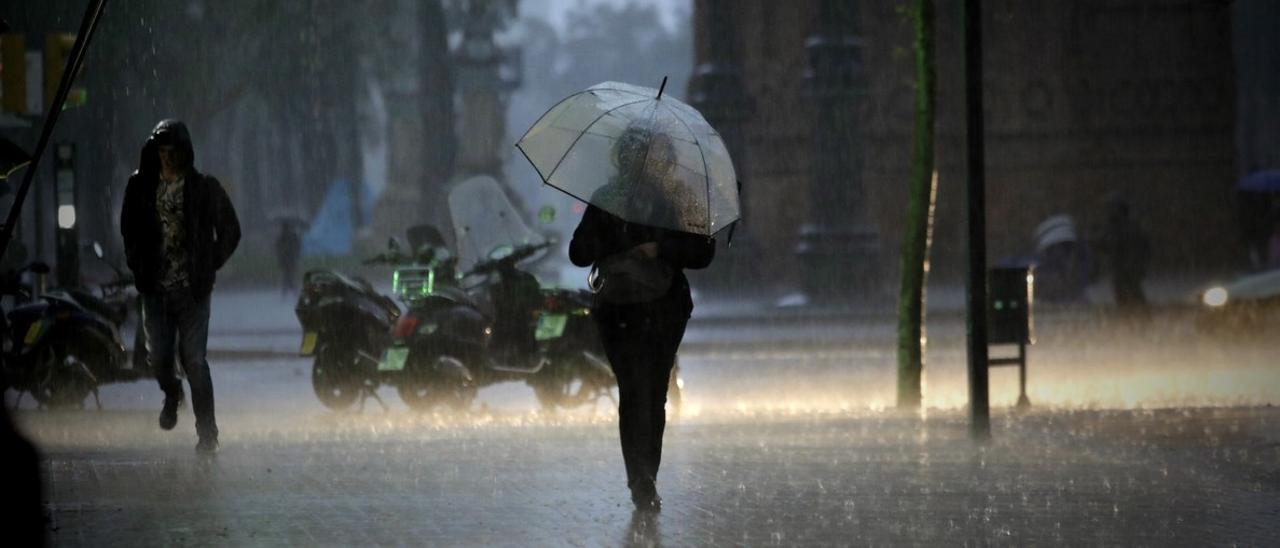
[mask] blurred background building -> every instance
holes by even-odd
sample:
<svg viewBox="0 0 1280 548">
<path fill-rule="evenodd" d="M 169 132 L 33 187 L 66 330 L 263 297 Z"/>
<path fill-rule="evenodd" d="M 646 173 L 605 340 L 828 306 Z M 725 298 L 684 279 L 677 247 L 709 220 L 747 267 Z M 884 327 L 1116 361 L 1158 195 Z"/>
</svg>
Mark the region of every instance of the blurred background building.
<svg viewBox="0 0 1280 548">
<path fill-rule="evenodd" d="M 111 4 L 80 78 L 86 100 L 63 116 L 53 141 L 75 145 L 79 238 L 118 246 L 117 214 L 124 184 L 148 131 L 162 117 L 182 117 L 194 131 L 199 166 L 218 176 L 234 196 L 248 237 L 228 279 L 267 265 L 273 233 L 281 216 L 310 220 L 309 252 L 351 255 L 423 221 L 444 224 L 443 193 L 456 178 L 486 172 L 506 182 L 529 211 L 549 202 L 562 213 L 548 229 L 566 240 L 582 209 L 571 200 L 545 188 L 511 146 L 532 122 L 561 97 L 606 79 L 655 86 L 667 75 L 667 92 L 699 107 L 724 136 L 734 155 L 743 187 L 745 221 L 710 272 L 698 273 L 700 287 L 782 295 L 791 290 L 877 293 L 896 284 L 912 125 L 913 51 L 905 1 L 637 0 L 301 0 L 293 2 L 136 0 Z M 1122 190 L 1153 238 L 1155 276 L 1226 270 L 1243 261 L 1233 183 L 1246 172 L 1280 165 L 1280 6 L 1267 0 L 1084 0 L 1073 2 L 985 2 L 989 237 L 993 261 L 1027 252 L 1035 225 L 1054 214 L 1072 214 L 1085 234 L 1100 223 L 1104 196 Z M 958 281 L 963 257 L 963 154 L 961 49 L 957 9 L 939 1 L 937 26 L 939 189 L 933 272 L 940 281 Z M 74 32 L 84 8 L 81 1 L 15 2 L 0 7 L 27 59 L 40 59 L 50 33 Z M 44 163 L 21 230 L 23 240 L 48 260 L 54 255 L 53 162 Z M 6 114 L 0 133 L 29 147 L 38 128 L 39 111 Z"/>
<path fill-rule="evenodd" d="M 1037 224 L 1054 213 L 1072 214 L 1084 230 L 1102 223 L 1103 196 L 1122 190 L 1153 237 L 1155 269 L 1165 275 L 1231 267 L 1241 258 L 1232 187 L 1242 172 L 1276 164 L 1277 98 L 1277 5 L 1265 1 L 1105 0 L 1072 2 L 984 2 L 989 238 L 992 259 L 1025 253 Z M 903 227 L 913 113 L 913 39 L 903 2 L 856 2 L 848 24 L 823 0 L 793 2 L 696 0 L 694 20 L 696 41 L 694 95 L 705 94 L 707 103 L 742 104 L 737 96 L 716 91 L 728 71 L 752 100 L 732 122 L 746 152 L 737 160 L 751 217 L 745 225 L 771 283 L 804 286 L 796 268 L 813 229 L 838 218 L 865 240 L 878 239 L 880 274 L 893 277 Z M 959 8 L 939 2 L 937 27 L 939 192 L 933 270 L 945 279 L 958 279 L 963 259 L 963 93 Z M 847 139 L 845 172 L 813 169 L 834 152 L 817 141 L 814 127 L 844 115 L 843 109 L 853 109 L 856 135 Z M 814 97 L 814 71 L 830 70 L 822 56 L 834 46 L 851 62 L 842 100 Z M 726 62 L 724 40 L 732 40 L 733 57 Z M 837 230 L 830 245 L 842 245 Z"/>
</svg>

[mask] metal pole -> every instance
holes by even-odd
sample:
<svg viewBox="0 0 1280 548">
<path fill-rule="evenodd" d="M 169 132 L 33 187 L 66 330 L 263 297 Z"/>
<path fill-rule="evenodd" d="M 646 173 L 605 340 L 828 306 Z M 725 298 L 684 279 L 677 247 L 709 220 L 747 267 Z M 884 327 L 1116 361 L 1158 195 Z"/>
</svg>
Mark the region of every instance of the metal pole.
<svg viewBox="0 0 1280 548">
<path fill-rule="evenodd" d="M 981 0 L 964 0 L 962 18 L 964 41 L 964 67 L 966 98 L 967 146 L 968 252 L 967 301 L 966 309 L 971 436 L 978 441 L 990 438 L 988 370 L 988 344 L 986 314 L 987 293 L 986 288 L 985 204 L 984 188 L 985 171 L 983 110 Z"/>
<path fill-rule="evenodd" d="M 1027 364 L 1026 343 L 1019 343 L 1019 373 L 1020 395 L 1015 407 L 1020 410 L 1025 410 L 1030 408 L 1030 402 L 1026 392 Z"/>
<path fill-rule="evenodd" d="M 25 169 L 23 180 L 16 194 L 8 216 L 4 224 L 0 229 L 0 258 L 4 255 L 11 240 L 22 207 L 43 153 L 47 146 L 53 130 L 75 77 L 82 65 L 86 50 L 103 12 L 107 0 L 97 0 L 88 6 L 71 53 L 70 59 L 66 64 L 52 105 L 47 105 L 48 111 L 39 139 L 29 164 Z"/>
</svg>

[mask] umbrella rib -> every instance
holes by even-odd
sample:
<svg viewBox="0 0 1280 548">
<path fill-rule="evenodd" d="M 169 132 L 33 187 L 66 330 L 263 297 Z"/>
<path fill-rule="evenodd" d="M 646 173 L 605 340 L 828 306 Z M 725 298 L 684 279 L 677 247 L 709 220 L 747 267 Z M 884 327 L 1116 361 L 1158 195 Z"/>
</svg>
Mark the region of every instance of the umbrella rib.
<svg viewBox="0 0 1280 548">
<path fill-rule="evenodd" d="M 531 166 L 532 165 L 544 182 L 544 184 L 549 184 L 549 174 L 544 176 L 538 164 L 529 157 L 528 154 L 520 144 L 528 137 L 529 133 L 538 124 L 536 123 L 528 129 L 517 142 L 515 146 L 525 157 Z M 542 114 L 537 121 L 540 121 L 562 104 L 575 98 L 583 94 L 592 92 L 589 90 L 572 94 L 558 102 Z"/>
<path fill-rule="evenodd" d="M 593 91 L 597 90 L 604 91 L 610 91 L 614 92 L 640 96 L 642 97 L 649 98 L 650 96 L 637 90 L 614 87 L 592 87 L 586 91 Z"/>
<path fill-rule="evenodd" d="M 549 176 L 543 176 L 539 167 L 528 155 L 528 153 L 517 143 L 516 147 L 522 154 L 526 159 L 529 164 L 534 167 L 545 184 L 549 184 Z M 553 188 L 559 188 L 554 186 L 553 186 Z M 573 197 L 577 198 L 576 196 Z"/>
<path fill-rule="evenodd" d="M 543 180 L 549 183 L 551 178 L 579 141 L 599 120 L 615 111 L 628 106 L 644 102 L 647 99 L 642 99 L 631 102 L 622 104 L 607 110 L 603 112 L 583 128 L 583 130 L 565 150 L 565 152 L 548 174 Z"/>
<path fill-rule="evenodd" d="M 674 118 L 678 120 L 689 132 L 693 139 L 701 157 L 704 168 L 704 177 L 706 193 L 707 230 L 710 231 L 712 222 L 711 207 L 711 195 L 710 190 L 711 184 L 710 172 L 702 146 L 698 140 L 698 136 L 687 123 L 678 115 L 680 114 L 670 107 L 665 107 L 672 110 Z"/>
<path fill-rule="evenodd" d="M 541 121 L 548 114 L 562 104 L 590 91 L 588 90 L 574 93 L 557 102 L 557 103 L 548 109 L 536 120 L 534 125 L 530 126 L 517 142 L 516 146 L 519 147 L 519 142 L 523 141 L 537 124 L 537 121 Z"/>
</svg>

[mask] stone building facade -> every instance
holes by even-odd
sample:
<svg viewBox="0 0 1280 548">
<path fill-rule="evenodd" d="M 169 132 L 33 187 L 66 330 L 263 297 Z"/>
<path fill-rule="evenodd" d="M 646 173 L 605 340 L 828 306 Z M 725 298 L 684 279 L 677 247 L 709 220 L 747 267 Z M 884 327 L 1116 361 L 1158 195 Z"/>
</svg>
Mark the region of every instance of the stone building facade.
<svg viewBox="0 0 1280 548">
<path fill-rule="evenodd" d="M 1239 258 L 1232 190 L 1235 179 L 1235 76 L 1232 53 L 1231 10 L 1228 3 L 1184 0 L 1080 0 L 1071 2 L 991 0 L 984 3 L 988 238 L 991 261 L 1029 251 L 1034 227 L 1051 214 L 1070 213 L 1085 233 L 1102 222 L 1103 197 L 1116 190 L 1126 194 L 1153 239 L 1155 276 L 1222 268 Z M 801 230 L 824 193 L 811 191 L 811 185 L 859 184 L 863 202 L 849 209 L 850 223 L 863 218 L 879 231 L 880 267 L 888 286 L 896 285 L 897 260 L 905 214 L 913 113 L 914 51 L 906 0 L 855 3 L 859 92 L 850 97 L 858 114 L 858 149 L 846 152 L 862 157 L 860 177 L 819 182 L 810 174 L 815 145 L 811 128 L 822 119 L 805 84 L 813 39 L 822 22 L 823 0 L 736 0 L 694 0 L 695 72 L 689 96 L 696 97 L 705 85 L 719 37 L 711 35 L 711 15 L 729 11 L 739 79 L 752 107 L 739 123 L 742 143 L 735 159 L 743 185 L 748 234 L 766 280 L 782 285 L 795 285 L 795 249 Z M 960 279 L 964 257 L 964 150 L 962 48 L 958 3 L 937 2 L 937 165 L 940 174 L 932 271 L 944 279 Z"/>
</svg>

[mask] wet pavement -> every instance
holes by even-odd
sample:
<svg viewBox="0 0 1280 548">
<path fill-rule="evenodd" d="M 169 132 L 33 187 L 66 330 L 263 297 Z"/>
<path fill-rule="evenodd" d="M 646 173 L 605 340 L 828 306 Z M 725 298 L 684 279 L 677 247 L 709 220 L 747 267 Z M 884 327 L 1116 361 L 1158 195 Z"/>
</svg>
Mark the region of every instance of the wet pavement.
<svg viewBox="0 0 1280 548">
<path fill-rule="evenodd" d="M 50 537 L 57 545 L 338 545 L 401 544 L 441 546 L 803 545 L 1032 544 L 1105 545 L 1268 545 L 1280 538 L 1280 414 L 1271 408 L 1245 409 L 1054 413 L 996 417 L 992 443 L 972 444 L 959 414 L 923 418 L 881 413 L 862 415 L 727 415 L 678 421 L 670 427 L 659 486 L 665 505 L 657 517 L 633 513 L 624 488 L 614 426 L 608 419 L 481 413 L 466 418 L 413 416 L 405 413 L 347 416 L 319 413 L 270 417 L 224 414 L 223 450 L 213 458 L 194 455 L 189 424 L 167 435 L 151 428 L 154 412 L 115 411 L 67 416 L 55 412 L 23 418 L 44 448 Z"/>
<path fill-rule="evenodd" d="M 680 357 L 685 400 L 669 431 L 659 488 L 666 502 L 658 517 L 633 513 L 627 496 L 610 403 L 568 412 L 542 413 L 527 386 L 511 383 L 482 389 L 473 411 L 460 415 L 412 414 L 386 386 L 379 392 L 389 410 L 369 401 L 363 413 L 332 413 L 310 393 L 308 360 L 291 355 L 299 337 L 288 302 L 234 291 L 215 304 L 210 343 L 223 447 L 214 458 L 197 457 L 190 409 L 183 409 L 177 431 L 161 432 L 155 425 L 161 395 L 151 382 L 103 387 L 101 411 L 35 411 L 27 400 L 17 420 L 42 448 L 50 538 L 57 545 L 345 545 L 366 544 L 544 546 L 1095 544 L 1109 545 L 1274 545 L 1280 541 L 1280 415 L 1280 374 L 1270 340 L 1211 340 L 1197 336 L 1184 313 L 1168 313 L 1138 324 L 1090 311 L 1052 311 L 1040 318 L 1030 369 L 1031 414 L 1012 414 L 1017 379 L 1012 370 L 992 371 L 993 440 L 984 446 L 969 441 L 964 413 L 963 326 L 954 319 L 931 322 L 925 414 L 892 412 L 895 366 L 891 323 L 872 317 L 770 319 L 727 315 L 692 324 Z"/>
</svg>

